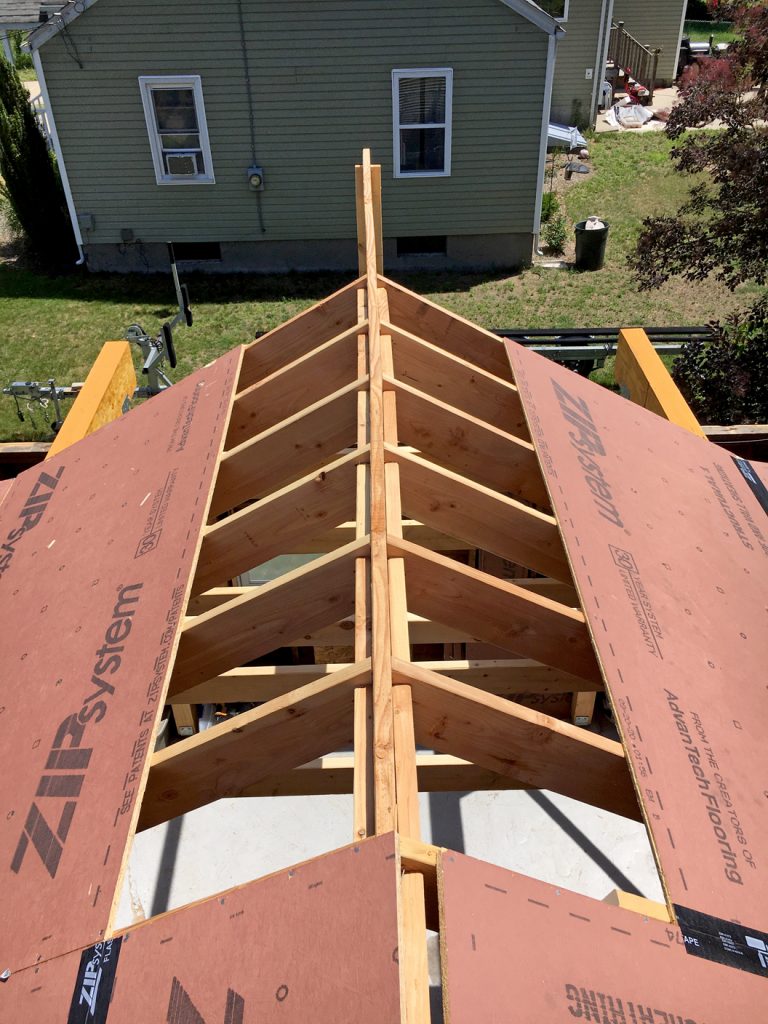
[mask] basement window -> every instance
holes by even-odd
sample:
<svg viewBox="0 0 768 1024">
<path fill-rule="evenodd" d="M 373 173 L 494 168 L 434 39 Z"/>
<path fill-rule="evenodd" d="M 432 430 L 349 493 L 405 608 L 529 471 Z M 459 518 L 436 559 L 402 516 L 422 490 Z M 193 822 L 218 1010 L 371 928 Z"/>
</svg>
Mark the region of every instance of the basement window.
<svg viewBox="0 0 768 1024">
<path fill-rule="evenodd" d="M 222 257 L 220 243 L 216 242 L 172 242 L 175 256 L 178 261 L 200 262 L 207 261 L 220 261 Z"/>
<path fill-rule="evenodd" d="M 213 184 L 214 179 L 200 75 L 180 76 L 139 76 L 139 82 L 157 184 Z"/>
<path fill-rule="evenodd" d="M 452 69 L 401 69 L 392 71 L 394 172 L 394 177 L 450 176 L 451 166 Z"/>
<path fill-rule="evenodd" d="M 411 256 L 447 255 L 447 236 L 411 236 L 409 237 L 397 237 L 396 242 L 396 253 L 398 257 Z"/>
</svg>

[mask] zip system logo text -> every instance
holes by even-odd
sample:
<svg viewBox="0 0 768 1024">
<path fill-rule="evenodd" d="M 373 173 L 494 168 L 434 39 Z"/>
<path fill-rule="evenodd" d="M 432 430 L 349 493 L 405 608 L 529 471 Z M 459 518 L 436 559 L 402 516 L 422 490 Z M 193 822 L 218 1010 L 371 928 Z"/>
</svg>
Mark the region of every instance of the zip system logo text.
<svg viewBox="0 0 768 1024">
<path fill-rule="evenodd" d="M 130 635 L 143 583 L 134 583 L 118 588 L 118 596 L 101 646 L 95 653 L 95 660 L 80 709 L 66 717 L 58 727 L 41 777 L 11 864 L 13 873 L 19 873 L 30 844 L 34 847 L 51 878 L 55 878 L 94 748 L 83 745 L 88 724 L 101 722 L 108 710 L 108 701 L 116 691 L 116 676 L 122 664 L 126 643 Z M 48 816 L 59 814 L 56 825 L 49 824 Z"/>
<path fill-rule="evenodd" d="M 11 530 L 5 540 L 0 546 L 0 578 L 10 566 L 16 551 L 16 546 L 25 533 L 31 530 L 39 524 L 42 519 L 51 498 L 65 469 L 61 465 L 54 476 L 46 472 L 41 472 L 28 497 L 18 517 L 21 521 L 20 525 Z"/>
</svg>

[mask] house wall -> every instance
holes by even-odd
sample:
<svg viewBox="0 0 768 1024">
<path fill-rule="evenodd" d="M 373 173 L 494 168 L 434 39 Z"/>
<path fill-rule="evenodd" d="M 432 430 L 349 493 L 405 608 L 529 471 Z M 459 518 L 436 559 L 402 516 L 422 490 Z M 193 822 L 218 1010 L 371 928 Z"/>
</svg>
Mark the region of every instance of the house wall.
<svg viewBox="0 0 768 1024">
<path fill-rule="evenodd" d="M 624 21 L 626 30 L 641 43 L 651 48 L 661 47 L 663 51 L 659 58 L 657 77 L 657 85 L 670 85 L 675 77 L 686 0 L 614 0 L 614 22 Z"/>
<path fill-rule="evenodd" d="M 254 109 L 255 155 L 251 151 L 249 113 L 237 7 L 235 0 L 195 0 L 157 5 L 156 0 L 100 0 L 61 33 L 44 44 L 40 52 L 77 212 L 93 214 L 93 228 L 84 235 L 85 250 L 118 252 L 122 229 L 130 229 L 147 249 L 166 240 L 238 243 L 266 244 L 312 240 L 336 256 L 355 235 L 354 166 L 366 145 L 382 165 L 385 236 L 447 235 L 451 241 L 467 236 L 467 248 L 478 253 L 477 236 L 508 238 L 514 264 L 532 239 L 548 36 L 497 0 L 371 0 L 354 4 L 325 0 L 242 0 Z M 156 185 L 138 82 L 139 75 L 201 74 L 216 184 Z M 410 67 L 454 68 L 452 174 L 447 178 L 393 179 L 391 70 Z M 257 194 L 248 188 L 246 170 L 253 162 L 264 167 L 266 190 Z M 143 262 L 136 243 L 121 247 L 125 265 Z"/>
<path fill-rule="evenodd" d="M 591 126 L 593 119 L 593 93 L 594 77 L 598 76 L 601 83 L 604 76 L 603 70 L 597 67 L 598 42 L 601 32 L 601 19 L 605 0 L 570 0 L 567 22 L 563 26 L 565 34 L 558 39 L 551 111 L 551 120 L 583 128 Z M 586 79 L 586 69 L 592 69 L 593 79 Z"/>
</svg>

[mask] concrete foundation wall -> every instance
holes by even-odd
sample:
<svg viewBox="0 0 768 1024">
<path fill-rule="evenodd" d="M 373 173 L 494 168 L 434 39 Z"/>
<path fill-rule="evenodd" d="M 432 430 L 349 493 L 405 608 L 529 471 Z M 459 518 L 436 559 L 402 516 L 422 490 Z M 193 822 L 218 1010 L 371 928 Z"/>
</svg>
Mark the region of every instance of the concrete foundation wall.
<svg viewBox="0 0 768 1024">
<path fill-rule="evenodd" d="M 357 245 L 354 239 L 248 242 L 221 242 L 221 260 L 179 261 L 180 270 L 214 273 L 231 273 L 235 272 L 270 273 L 328 270 L 357 272 Z M 396 238 L 385 239 L 384 246 L 385 271 L 428 269 L 455 269 L 459 270 L 510 269 L 531 264 L 533 235 L 529 233 L 512 234 L 447 236 L 445 255 L 420 254 L 398 257 Z M 168 255 L 166 245 L 157 243 L 132 243 L 123 245 L 98 244 L 85 246 L 89 270 L 143 273 L 168 270 Z"/>
</svg>

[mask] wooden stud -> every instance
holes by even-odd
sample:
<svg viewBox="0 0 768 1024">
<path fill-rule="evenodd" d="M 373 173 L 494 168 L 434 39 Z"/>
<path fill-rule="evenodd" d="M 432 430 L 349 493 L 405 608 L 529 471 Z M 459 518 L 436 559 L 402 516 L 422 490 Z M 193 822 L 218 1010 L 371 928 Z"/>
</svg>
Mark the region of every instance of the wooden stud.
<svg viewBox="0 0 768 1024">
<path fill-rule="evenodd" d="M 636 820 L 642 820 L 630 773 L 621 744 L 555 719 L 407 663 L 393 660 L 394 678 L 410 681 L 412 691 L 417 741 L 426 746 L 463 757 L 533 787 L 548 789 Z"/>
<path fill-rule="evenodd" d="M 535 452 L 531 444 L 504 432 L 443 402 L 425 395 L 401 381 L 387 380 L 387 384 L 397 395 L 400 439 L 442 464 L 486 486 L 531 503 L 542 509 L 549 509 L 549 501 Z"/>
<path fill-rule="evenodd" d="M 139 829 L 145 829 L 223 797 L 233 796 L 271 772 L 292 768 L 350 741 L 352 737 L 353 688 L 370 675 L 370 662 L 365 662 L 319 680 L 156 753 L 153 757 L 139 822 Z"/>
<path fill-rule="evenodd" d="M 250 344 L 245 349 L 238 388 L 240 392 L 311 351 L 327 340 L 334 338 L 357 323 L 356 294 L 360 281 L 354 281 L 335 293 L 289 320 Z"/>
<path fill-rule="evenodd" d="M 406 496 L 405 512 L 440 531 L 453 530 L 471 547 L 481 548 L 572 585 L 571 573 L 555 519 L 416 456 L 403 453 L 395 448 L 387 447 L 387 458 L 398 465 Z"/>
<path fill-rule="evenodd" d="M 345 521 L 353 513 L 355 476 L 358 462 L 368 459 L 367 449 L 363 448 L 326 465 L 319 473 L 312 473 L 219 522 L 204 529 L 201 551 L 192 590 L 193 594 L 197 594 L 284 553 L 296 553 L 297 540 L 306 534 L 314 534 L 319 525 L 324 529 Z"/>
<path fill-rule="evenodd" d="M 601 902 L 640 914 L 644 917 L 669 923 L 673 920 L 666 905 L 635 894 L 622 891 L 614 888 Z"/>
<path fill-rule="evenodd" d="M 367 380 L 361 379 L 348 385 L 326 398 L 231 450 L 222 457 L 216 482 L 211 510 L 214 517 L 233 509 L 244 502 L 258 498 L 315 470 L 347 448 L 355 447 L 356 397 L 359 390 L 367 385 Z"/>
<path fill-rule="evenodd" d="M 533 659 L 599 684 L 602 678 L 593 650 L 583 614 L 527 591 L 508 582 L 487 575 L 436 553 L 427 551 L 398 538 L 389 538 L 389 552 L 401 554 L 406 559 L 409 605 L 413 611 L 453 626 L 463 625 L 487 642 L 525 657 Z"/>
<path fill-rule="evenodd" d="M 421 339 L 401 328 L 384 325 L 392 337 L 394 360 L 394 377 L 429 395 L 522 439 L 531 441 L 518 391 L 514 385 L 465 360 Z"/>
<path fill-rule="evenodd" d="M 332 394 L 356 378 L 355 365 L 358 327 L 341 334 L 241 391 L 235 401 L 226 446 L 232 448 Z"/>
<path fill-rule="evenodd" d="M 363 539 L 284 575 L 190 621 L 184 626 L 169 690 L 171 695 L 297 640 L 302 632 L 332 623 L 337 617 L 350 614 L 354 608 L 354 562 L 368 546 L 367 540 Z"/>
</svg>

